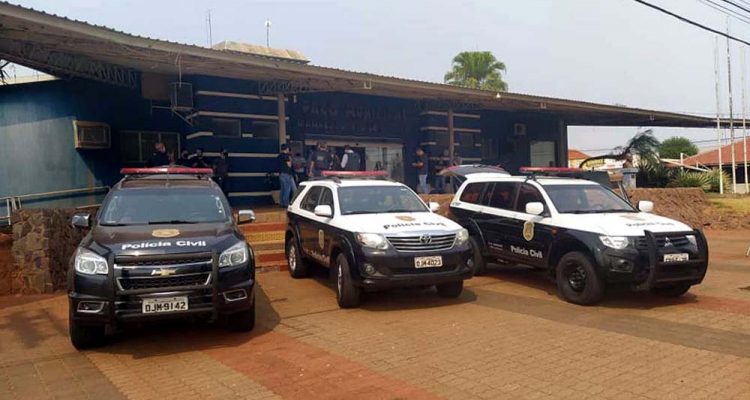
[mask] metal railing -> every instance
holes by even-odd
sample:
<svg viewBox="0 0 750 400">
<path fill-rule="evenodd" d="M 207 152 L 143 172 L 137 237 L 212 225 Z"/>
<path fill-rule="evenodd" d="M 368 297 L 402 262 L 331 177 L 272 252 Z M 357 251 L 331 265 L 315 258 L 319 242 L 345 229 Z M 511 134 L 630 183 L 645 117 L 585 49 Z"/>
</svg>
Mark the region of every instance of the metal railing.
<svg viewBox="0 0 750 400">
<path fill-rule="evenodd" d="M 6 215 L 0 215 L 0 222 L 7 221 L 7 225 L 11 225 L 12 212 L 22 209 L 22 200 L 27 200 L 25 201 L 42 199 L 46 197 L 53 197 L 91 193 L 92 194 L 109 190 L 109 186 L 99 186 L 91 188 L 71 189 L 55 191 L 36 193 L 13 196 L 0 197 L 0 201 L 5 201 L 6 207 Z"/>
</svg>

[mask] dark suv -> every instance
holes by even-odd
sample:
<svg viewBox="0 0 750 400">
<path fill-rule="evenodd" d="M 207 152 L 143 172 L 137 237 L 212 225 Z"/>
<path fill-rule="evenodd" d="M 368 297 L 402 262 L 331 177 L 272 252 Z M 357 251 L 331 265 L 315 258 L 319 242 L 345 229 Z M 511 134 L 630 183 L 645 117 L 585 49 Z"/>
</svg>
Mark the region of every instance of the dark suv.
<svg viewBox="0 0 750 400">
<path fill-rule="evenodd" d="M 68 276 L 70 337 L 74 346 L 79 349 L 103 344 L 106 330 L 127 322 L 192 316 L 215 320 L 222 318 L 235 330 L 248 331 L 253 328 L 255 319 L 255 301 L 254 294 L 255 272 L 253 254 L 236 223 L 252 222 L 255 217 L 251 210 L 241 210 L 235 218 L 227 201 L 219 187 L 209 177 L 210 169 L 155 168 L 151 169 L 123 169 L 125 176 L 107 195 L 94 221 L 86 214 L 74 215 L 73 226 L 91 229 L 81 242 L 71 260 Z"/>
</svg>

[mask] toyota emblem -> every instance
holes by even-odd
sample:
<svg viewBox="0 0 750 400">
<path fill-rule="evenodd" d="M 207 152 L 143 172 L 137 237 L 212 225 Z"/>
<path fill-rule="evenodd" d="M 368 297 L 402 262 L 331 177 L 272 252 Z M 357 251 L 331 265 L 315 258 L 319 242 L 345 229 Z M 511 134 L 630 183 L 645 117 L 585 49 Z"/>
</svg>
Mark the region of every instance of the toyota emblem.
<svg viewBox="0 0 750 400">
<path fill-rule="evenodd" d="M 431 235 L 425 234 L 420 237 L 420 242 L 423 244 L 430 244 L 432 241 L 432 237 L 430 236 Z"/>
</svg>

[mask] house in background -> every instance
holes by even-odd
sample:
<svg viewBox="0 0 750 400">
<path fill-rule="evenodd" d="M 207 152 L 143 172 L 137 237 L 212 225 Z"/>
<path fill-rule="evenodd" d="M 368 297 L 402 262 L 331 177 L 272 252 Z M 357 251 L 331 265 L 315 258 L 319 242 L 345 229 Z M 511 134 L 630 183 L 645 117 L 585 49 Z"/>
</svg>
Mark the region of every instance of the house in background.
<svg viewBox="0 0 750 400">
<path fill-rule="evenodd" d="M 574 149 L 568 149 L 568 167 L 574 168 L 578 168 L 581 162 L 590 157 L 590 156 L 586 154 L 581 151 Z"/>
<path fill-rule="evenodd" d="M 743 141 L 741 140 L 734 143 L 736 185 L 736 190 L 732 193 L 748 193 L 746 182 L 745 167 L 746 153 Z M 719 151 L 716 149 L 708 151 L 702 152 L 698 154 L 684 159 L 683 163 L 687 166 L 699 167 L 715 169 L 719 167 Z M 723 171 L 728 174 L 731 181 L 732 171 L 732 144 L 727 144 L 721 148 L 721 162 Z M 732 194 L 731 188 L 727 188 L 726 191 Z M 747 143 L 748 150 L 750 152 L 750 143 Z M 749 164 L 750 162 L 750 157 L 746 157 Z"/>
</svg>

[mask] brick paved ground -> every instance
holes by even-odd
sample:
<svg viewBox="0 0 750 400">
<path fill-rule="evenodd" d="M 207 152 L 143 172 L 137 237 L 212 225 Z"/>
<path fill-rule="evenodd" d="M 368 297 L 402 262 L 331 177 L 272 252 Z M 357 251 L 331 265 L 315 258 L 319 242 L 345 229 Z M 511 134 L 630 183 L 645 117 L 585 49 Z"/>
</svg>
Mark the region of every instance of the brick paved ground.
<svg viewBox="0 0 750 400">
<path fill-rule="evenodd" d="M 69 345 L 67 334 L 67 306 L 64 295 L 0 298 L 0 399 L 122 399 L 227 399 L 318 398 L 341 399 L 523 398 L 670 399 L 750 399 L 750 259 L 743 257 L 750 240 L 747 231 L 711 235 L 712 264 L 705 283 L 680 300 L 667 300 L 625 293 L 614 294 L 599 307 L 578 307 L 562 302 L 554 295 L 554 286 L 539 275 L 522 269 L 495 269 L 489 276 L 472 279 L 461 298 L 453 301 L 439 300 L 431 290 L 386 292 L 369 295 L 361 310 L 339 310 L 326 279 L 291 280 L 284 271 L 260 274 L 259 325 L 252 334 L 234 334 L 217 327 L 184 323 L 132 328 L 108 346 L 95 351 L 77 352 Z"/>
</svg>

